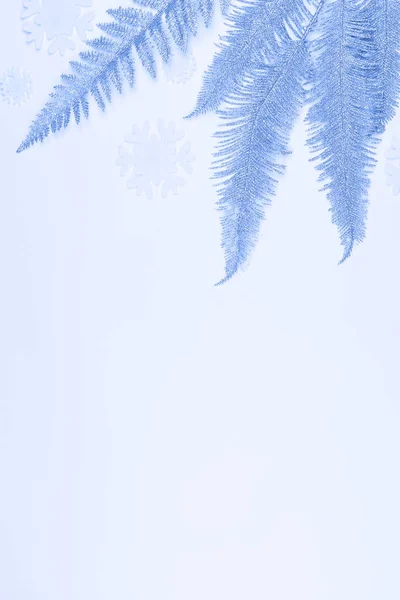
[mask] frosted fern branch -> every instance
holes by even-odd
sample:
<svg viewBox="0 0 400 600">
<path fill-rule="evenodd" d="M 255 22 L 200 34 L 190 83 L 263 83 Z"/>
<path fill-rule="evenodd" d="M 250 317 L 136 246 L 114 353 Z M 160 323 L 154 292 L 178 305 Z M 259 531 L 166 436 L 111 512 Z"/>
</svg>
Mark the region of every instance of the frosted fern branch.
<svg viewBox="0 0 400 600">
<path fill-rule="evenodd" d="M 353 0 L 336 0 L 326 4 L 323 12 L 317 38 L 312 45 L 312 53 L 315 59 L 310 97 L 311 105 L 308 113 L 309 135 L 308 143 L 317 161 L 317 168 L 321 173 L 320 180 L 325 181 L 324 187 L 331 205 L 332 221 L 337 226 L 344 250 L 342 262 L 349 257 L 355 244 L 364 240 L 367 211 L 370 174 L 375 162 L 374 156 L 377 140 L 373 134 L 374 122 L 374 110 L 377 100 L 375 81 L 376 69 L 376 49 L 374 44 L 375 16 L 372 3 L 364 0 L 358 3 Z"/>
<path fill-rule="evenodd" d="M 134 7 L 113 9 L 106 11 L 113 21 L 98 24 L 98 28 L 105 34 L 97 38 L 86 42 L 90 50 L 79 53 L 80 60 L 70 62 L 72 73 L 62 75 L 62 84 L 55 86 L 48 102 L 32 124 L 26 138 L 16 152 L 21 152 L 35 143 L 44 139 L 50 134 L 68 126 L 72 115 L 78 124 L 83 116 L 89 118 L 89 97 L 93 97 L 100 108 L 105 111 L 107 101 L 111 102 L 114 91 L 122 92 L 123 83 L 125 79 L 132 88 L 135 82 L 136 56 L 150 75 L 156 78 L 156 55 L 160 55 L 165 63 L 169 61 L 173 43 L 186 53 L 189 37 L 197 34 L 199 15 L 209 26 L 212 16 L 214 0 L 140 0 L 141 8 Z"/>
<path fill-rule="evenodd" d="M 225 251 L 226 266 L 225 278 L 219 283 L 224 283 L 246 264 L 257 240 L 260 224 L 264 216 L 264 210 L 275 194 L 278 176 L 285 170 L 281 159 L 287 153 L 291 130 L 304 100 L 304 74 L 308 69 L 309 54 L 307 47 L 307 37 L 316 20 L 325 0 L 314 1 L 314 13 L 310 12 L 303 0 L 290 2 L 291 12 L 286 12 L 287 22 L 291 23 L 291 30 L 284 26 L 281 37 L 275 37 L 275 44 L 264 48 L 264 62 L 250 67 L 227 99 L 225 106 L 218 111 L 222 121 L 221 130 L 216 134 L 219 142 L 214 164 L 219 187 L 222 233 L 222 245 Z"/>
</svg>

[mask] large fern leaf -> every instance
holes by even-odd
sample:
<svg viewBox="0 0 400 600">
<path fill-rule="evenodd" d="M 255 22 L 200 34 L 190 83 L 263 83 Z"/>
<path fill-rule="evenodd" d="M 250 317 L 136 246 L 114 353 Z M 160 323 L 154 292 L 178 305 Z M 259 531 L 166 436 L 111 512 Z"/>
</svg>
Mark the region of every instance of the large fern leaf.
<svg viewBox="0 0 400 600">
<path fill-rule="evenodd" d="M 200 14 L 206 25 L 210 24 L 214 4 L 214 0 L 142 0 L 134 2 L 140 7 L 119 8 L 107 11 L 114 21 L 98 24 L 99 29 L 106 34 L 87 42 L 91 50 L 80 53 L 80 61 L 71 61 L 72 74 L 62 75 L 62 84 L 55 86 L 48 102 L 31 125 L 28 135 L 16 151 L 20 152 L 54 132 L 68 126 L 72 114 L 78 124 L 82 116 L 89 118 L 89 97 L 93 96 L 100 109 L 105 110 L 106 102 L 111 100 L 114 89 L 121 93 L 124 78 L 133 87 L 135 80 L 135 54 L 151 76 L 156 77 L 156 52 L 166 62 L 170 59 L 172 40 L 184 53 L 187 48 L 189 36 L 197 34 L 198 18 Z"/>
<path fill-rule="evenodd" d="M 261 221 L 264 215 L 264 207 L 269 204 L 275 192 L 278 175 L 284 171 L 281 157 L 288 153 L 288 144 L 292 127 L 304 100 L 304 76 L 309 58 L 306 38 L 325 0 L 315 0 L 313 15 L 303 0 L 286 3 L 292 7 L 292 13 L 287 11 L 283 22 L 285 33 L 279 38 L 275 36 L 275 43 L 264 48 L 264 62 L 249 68 L 228 98 L 225 107 L 219 110 L 222 121 L 222 128 L 217 134 L 219 144 L 215 161 L 216 176 L 220 181 L 219 187 L 221 218 L 223 231 L 222 244 L 225 251 L 226 275 L 220 284 L 232 277 L 247 261 L 256 242 Z"/>
<path fill-rule="evenodd" d="M 310 98 L 312 103 L 307 118 L 309 125 L 309 144 L 318 162 L 317 168 L 321 172 L 320 179 L 326 182 L 324 187 L 331 205 L 332 221 L 338 228 L 344 250 L 342 262 L 350 255 L 355 244 L 364 240 L 368 200 L 369 176 L 375 162 L 374 151 L 377 140 L 371 133 L 374 127 L 374 109 L 376 105 L 376 50 L 374 38 L 376 12 L 371 0 L 329 0 L 320 16 L 318 35 L 312 44 L 315 60 Z"/>
</svg>

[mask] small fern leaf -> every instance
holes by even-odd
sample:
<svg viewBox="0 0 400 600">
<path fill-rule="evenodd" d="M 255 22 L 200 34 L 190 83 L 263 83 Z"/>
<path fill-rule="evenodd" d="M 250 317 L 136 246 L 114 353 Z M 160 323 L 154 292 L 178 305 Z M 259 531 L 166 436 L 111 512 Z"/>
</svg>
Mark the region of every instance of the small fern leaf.
<svg viewBox="0 0 400 600">
<path fill-rule="evenodd" d="M 374 62 L 376 55 L 373 38 L 375 13 L 369 0 L 337 0 L 327 3 L 319 18 L 318 37 L 312 43 L 312 52 L 315 57 L 310 95 L 311 104 L 307 118 L 309 129 L 308 144 L 314 154 L 321 181 L 325 181 L 324 188 L 331 205 L 332 221 L 337 226 L 344 251 L 341 263 L 349 257 L 355 244 L 364 240 L 367 214 L 369 177 L 375 163 L 374 152 L 378 140 L 371 133 L 374 126 L 374 106 L 376 102 L 374 78 L 376 74 L 376 66 Z"/>
<path fill-rule="evenodd" d="M 315 13 L 311 16 L 302 0 L 297 2 L 298 16 L 308 14 L 308 22 L 302 19 L 302 31 L 296 28 L 298 39 L 275 40 L 275 46 L 273 50 L 274 63 L 252 66 L 228 98 L 226 106 L 217 112 L 222 118 L 222 129 L 216 134 L 219 141 L 214 166 L 219 184 L 219 208 L 222 212 L 222 245 L 225 251 L 225 277 L 220 283 L 227 281 L 241 268 L 245 266 L 256 243 L 265 206 L 269 205 L 275 193 L 278 177 L 284 170 L 282 157 L 288 153 L 289 138 L 296 118 L 305 99 L 304 86 L 304 72 L 308 70 L 309 55 L 306 38 L 324 1 L 319 0 Z"/>
<path fill-rule="evenodd" d="M 135 5 L 140 4 L 143 8 L 134 7 L 111 9 L 106 12 L 114 21 L 99 24 L 98 28 L 105 34 L 87 42 L 89 50 L 80 53 L 79 60 L 70 63 L 72 73 L 62 78 L 62 85 L 56 86 L 47 103 L 33 122 L 26 137 L 16 152 L 21 152 L 49 135 L 50 131 L 56 132 L 69 125 L 71 113 L 78 124 L 83 114 L 87 119 L 89 115 L 89 96 L 93 97 L 101 110 L 105 111 L 107 102 L 111 102 L 114 90 L 122 94 L 124 78 L 132 88 L 135 82 L 135 61 L 133 49 L 146 70 L 152 77 L 156 78 L 156 54 L 160 55 L 165 63 L 169 60 L 171 53 L 171 40 L 167 30 L 183 52 L 187 49 L 189 36 L 197 34 L 197 21 L 200 15 L 208 26 L 210 22 L 214 0 L 135 0 Z"/>
<path fill-rule="evenodd" d="M 376 133 L 383 133 L 387 124 L 393 119 L 399 101 L 400 93 L 400 4 L 398 0 L 373 0 L 375 16 L 375 39 L 378 55 L 375 77 L 375 83 L 377 87 L 377 100 L 374 111 L 375 129 Z"/>
</svg>

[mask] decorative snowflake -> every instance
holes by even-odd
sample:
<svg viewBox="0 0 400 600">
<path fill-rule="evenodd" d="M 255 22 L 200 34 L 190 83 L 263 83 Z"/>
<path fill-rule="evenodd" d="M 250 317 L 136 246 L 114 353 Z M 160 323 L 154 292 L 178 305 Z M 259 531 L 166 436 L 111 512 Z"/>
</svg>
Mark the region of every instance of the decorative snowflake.
<svg viewBox="0 0 400 600">
<path fill-rule="evenodd" d="M 131 147 L 119 146 L 119 157 L 115 163 L 121 167 L 121 176 L 130 175 L 127 181 L 127 188 L 137 190 L 137 195 L 144 193 L 150 200 L 153 196 L 153 188 L 161 186 L 161 197 L 166 197 L 169 192 L 176 194 L 179 187 L 185 185 L 186 179 L 179 173 L 183 171 L 190 175 L 192 171 L 192 162 L 195 157 L 191 152 L 190 142 L 185 142 L 179 146 L 179 142 L 184 139 L 184 130 L 178 130 L 172 121 L 167 125 L 160 119 L 157 126 L 157 133 L 152 133 L 148 121 L 141 127 L 136 125 L 132 127 L 132 132 L 125 135 L 125 140 Z"/>
<path fill-rule="evenodd" d="M 386 165 L 385 170 L 387 179 L 386 180 L 388 185 L 392 188 L 393 194 L 398 195 L 400 192 L 400 141 L 398 137 L 394 137 L 388 150 L 386 154 Z"/>
<path fill-rule="evenodd" d="M 73 38 L 75 33 L 82 42 L 87 36 L 87 31 L 93 30 L 92 21 L 95 13 L 89 12 L 82 14 L 81 7 L 92 7 L 92 0 L 23 0 L 23 7 L 20 19 L 26 20 L 31 19 L 24 27 L 24 31 L 28 34 L 28 42 L 33 42 L 38 51 L 42 48 L 45 34 L 50 43 L 47 53 L 52 54 L 58 52 L 63 56 L 67 49 L 74 50 L 76 45 Z"/>
<path fill-rule="evenodd" d="M 33 82 L 30 74 L 21 68 L 16 68 L 14 67 L 7 70 L 0 78 L 0 98 L 8 103 L 20 106 L 21 105 L 31 98 L 33 91 Z"/>
<path fill-rule="evenodd" d="M 164 70 L 166 78 L 169 82 L 176 83 L 185 83 L 191 79 L 195 73 L 197 67 L 195 58 L 191 53 L 186 56 L 179 52 L 172 56 L 170 61 L 164 65 Z"/>
</svg>

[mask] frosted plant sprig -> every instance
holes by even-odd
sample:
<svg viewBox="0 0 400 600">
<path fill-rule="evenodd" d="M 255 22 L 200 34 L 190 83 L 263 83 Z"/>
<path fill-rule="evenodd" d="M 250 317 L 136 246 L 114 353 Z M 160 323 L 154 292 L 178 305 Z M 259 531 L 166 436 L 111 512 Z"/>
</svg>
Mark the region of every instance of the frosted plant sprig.
<svg viewBox="0 0 400 600">
<path fill-rule="evenodd" d="M 375 150 L 378 139 L 371 133 L 374 129 L 374 108 L 376 101 L 375 77 L 377 70 L 374 36 L 375 28 L 373 4 L 369 2 L 357 2 L 346 0 L 336 0 L 325 4 L 317 37 L 311 44 L 312 53 L 316 56 L 311 78 L 310 107 L 307 118 L 309 129 L 308 143 L 317 161 L 317 169 L 321 173 L 320 180 L 326 182 L 323 188 L 326 192 L 331 205 L 332 221 L 337 226 L 344 251 L 341 263 L 349 257 L 355 244 L 364 241 L 370 176 L 375 160 Z"/>
<path fill-rule="evenodd" d="M 218 145 L 214 166 L 218 186 L 226 264 L 225 281 L 246 265 L 257 240 L 264 209 L 275 195 L 278 178 L 284 169 L 282 159 L 288 152 L 291 130 L 301 107 L 307 105 L 308 144 L 329 202 L 333 223 L 337 226 L 343 249 L 342 262 L 348 258 L 356 245 L 365 238 L 370 178 L 380 137 L 400 102 L 400 0 L 237 0 L 228 11 L 228 33 L 221 38 L 213 63 L 207 71 L 192 116 L 212 111 L 218 111 L 222 127 L 217 131 Z M 151 76 L 156 77 L 156 54 L 166 63 L 170 60 L 172 39 L 182 52 L 187 52 L 189 35 L 196 35 L 199 15 L 209 25 L 215 0 L 139 0 L 134 4 L 142 6 L 107 11 L 114 21 L 98 25 L 105 35 L 88 42 L 91 50 L 80 53 L 80 61 L 71 63 L 72 73 L 64 75 L 19 148 L 19 152 L 69 124 L 72 114 L 77 122 L 89 115 L 89 95 L 103 111 L 115 89 L 121 93 L 124 79 L 134 86 L 137 57 Z"/>
<path fill-rule="evenodd" d="M 244 0 L 239 4 L 234 6 L 227 20 L 228 32 L 221 37 L 217 45 L 217 50 L 212 63 L 205 73 L 203 79 L 203 84 L 199 94 L 195 108 L 188 118 L 216 110 L 240 82 L 240 78 L 245 75 L 251 65 L 260 62 L 269 44 L 274 44 L 275 36 L 279 36 L 279 30 L 285 27 L 285 18 L 289 11 L 293 1 L 279 0 Z"/>
<path fill-rule="evenodd" d="M 310 3 L 316 9 L 302 38 L 308 56 L 291 71 L 282 56 L 307 23 L 307 8 L 311 5 L 301 0 L 241 0 L 233 10 L 228 20 L 228 33 L 221 38 L 212 65 L 206 72 L 195 109 L 190 116 L 216 110 L 223 122 L 223 128 L 217 135 L 220 141 L 214 166 L 220 194 L 219 207 L 222 211 L 222 243 L 226 258 L 225 282 L 241 267 L 245 266 L 257 241 L 260 222 L 264 215 L 264 209 L 275 193 L 278 176 L 284 170 L 279 157 L 287 153 L 289 135 L 295 115 L 303 102 L 307 104 L 308 143 L 331 207 L 332 221 L 337 226 L 343 249 L 342 262 L 350 256 L 354 247 L 365 239 L 369 187 L 379 137 L 394 114 L 400 94 L 400 3 L 396 0 L 325 0 Z M 288 87 L 282 88 L 274 83 L 270 94 L 266 81 L 274 75 L 280 84 L 288 77 Z M 291 12 L 296 8 L 304 11 L 296 25 Z M 299 77 L 303 79 L 305 94 L 299 95 Z"/>
<path fill-rule="evenodd" d="M 156 78 L 156 54 L 160 55 L 164 63 L 169 61 L 173 43 L 183 52 L 187 51 L 189 36 L 196 35 L 200 15 L 207 26 L 210 24 L 215 0 L 142 0 L 134 2 L 142 8 L 135 7 L 112 9 L 107 11 L 114 21 L 98 24 L 98 28 L 105 34 L 98 38 L 85 42 L 92 49 L 79 53 L 80 61 L 72 61 L 70 65 L 73 73 L 62 75 L 62 84 L 55 86 L 48 102 L 32 124 L 27 136 L 16 152 L 21 152 L 35 143 L 42 140 L 50 134 L 68 126 L 72 115 L 78 124 L 83 116 L 89 118 L 89 97 L 92 96 L 99 107 L 104 111 L 115 90 L 122 93 L 124 79 L 133 87 L 135 82 L 136 55 L 150 76 Z"/>
<path fill-rule="evenodd" d="M 369 8 L 374 20 L 373 49 L 377 55 L 374 73 L 374 83 L 376 91 L 374 110 L 374 123 L 376 132 L 383 133 L 387 124 L 393 119 L 397 107 L 400 93 L 400 80 L 399 76 L 400 70 L 400 3 L 396 0 L 371 0 Z"/>
<path fill-rule="evenodd" d="M 223 123 L 217 133 L 218 145 L 214 163 L 215 174 L 218 180 L 222 229 L 222 245 L 225 251 L 225 278 L 219 283 L 224 283 L 246 264 L 258 238 L 260 223 L 264 216 L 264 207 L 268 205 L 276 192 L 277 176 L 285 171 L 282 159 L 287 153 L 291 130 L 305 99 L 304 86 L 304 73 L 308 71 L 309 57 L 307 37 L 317 18 L 325 0 L 314 0 L 311 6 L 302 0 L 287 0 L 285 12 L 276 10 L 276 35 L 265 35 L 263 43 L 259 40 L 253 52 L 257 58 L 250 61 L 243 76 L 236 79 L 234 89 L 228 95 L 218 112 Z M 204 82 L 204 99 L 211 83 L 210 97 L 215 93 L 214 81 L 212 77 Z M 246 2 L 244 10 L 254 11 L 254 2 Z M 237 11 L 236 18 L 243 21 L 243 12 Z"/>
</svg>

